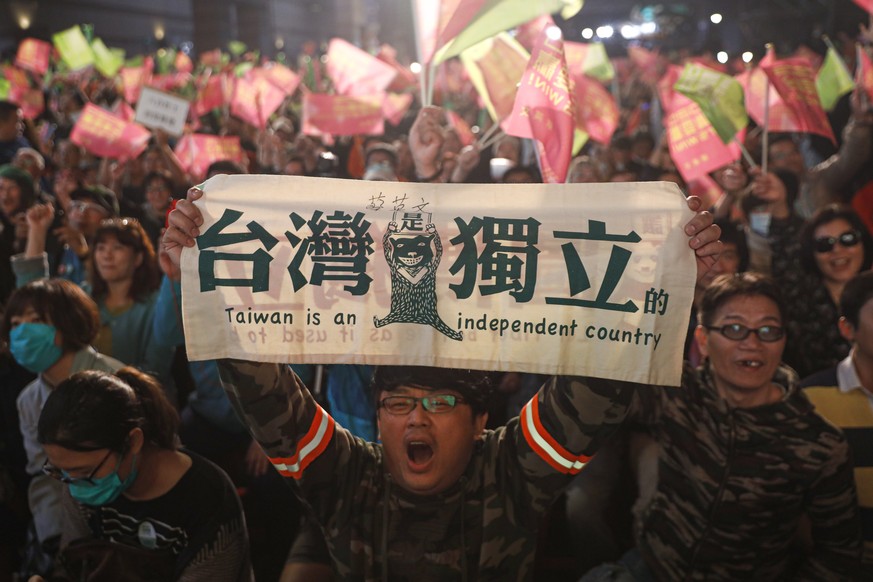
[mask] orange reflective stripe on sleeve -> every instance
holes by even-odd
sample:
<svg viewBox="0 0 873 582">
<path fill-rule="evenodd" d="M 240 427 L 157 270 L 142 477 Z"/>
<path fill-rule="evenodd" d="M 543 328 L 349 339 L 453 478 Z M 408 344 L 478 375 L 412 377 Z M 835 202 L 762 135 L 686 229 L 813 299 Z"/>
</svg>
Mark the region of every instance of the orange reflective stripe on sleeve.
<svg viewBox="0 0 873 582">
<path fill-rule="evenodd" d="M 523 408 L 520 417 L 520 422 L 525 439 L 529 446 L 547 463 L 558 471 L 567 474 L 577 474 L 590 458 L 584 455 L 576 456 L 565 449 L 546 431 L 540 421 L 538 409 L 538 397 L 534 396 Z"/>
<path fill-rule="evenodd" d="M 316 413 L 309 430 L 298 442 L 297 451 L 292 457 L 277 457 L 269 459 L 281 475 L 300 479 L 306 467 L 320 455 L 327 446 L 334 432 L 335 422 L 321 407 L 316 404 Z"/>
</svg>

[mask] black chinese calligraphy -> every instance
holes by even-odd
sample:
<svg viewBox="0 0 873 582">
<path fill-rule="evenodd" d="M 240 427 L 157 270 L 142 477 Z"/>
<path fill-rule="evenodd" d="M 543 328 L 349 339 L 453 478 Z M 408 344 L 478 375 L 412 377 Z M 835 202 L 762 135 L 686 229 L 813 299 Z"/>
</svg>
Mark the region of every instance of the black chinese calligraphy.
<svg viewBox="0 0 873 582">
<path fill-rule="evenodd" d="M 426 225 L 426 233 L 418 234 L 399 234 L 397 223 L 392 220 L 383 239 L 385 255 L 391 274 L 391 304 L 389 314 L 383 318 L 373 317 L 376 328 L 395 323 L 413 323 L 429 325 L 451 339 L 460 341 L 463 337 L 461 332 L 451 329 L 440 317 L 437 310 L 436 275 L 442 252 L 441 240 L 433 224 Z"/>
</svg>

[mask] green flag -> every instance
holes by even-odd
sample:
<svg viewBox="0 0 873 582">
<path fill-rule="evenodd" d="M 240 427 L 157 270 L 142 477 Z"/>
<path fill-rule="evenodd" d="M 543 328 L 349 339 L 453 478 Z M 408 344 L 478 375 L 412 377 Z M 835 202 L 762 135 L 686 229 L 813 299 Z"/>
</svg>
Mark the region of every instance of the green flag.
<svg viewBox="0 0 873 582">
<path fill-rule="evenodd" d="M 10 82 L 6 79 L 0 78 L 0 99 L 7 99 L 11 86 Z"/>
<path fill-rule="evenodd" d="M 815 82 L 817 91 L 823 108 L 827 111 L 833 110 L 840 98 L 854 89 L 855 85 L 852 76 L 844 62 L 834 47 L 829 47 L 823 63 L 817 74 Z"/>
<path fill-rule="evenodd" d="M 73 27 L 53 35 L 53 42 L 59 53 L 63 62 L 67 64 L 71 70 L 78 70 L 86 67 L 94 63 L 94 54 L 87 40 L 79 26 L 73 26 Z"/>
<path fill-rule="evenodd" d="M 674 86 L 675 90 L 696 102 L 722 141 L 727 144 L 732 141 L 737 132 L 746 127 L 749 121 L 744 102 L 744 92 L 741 84 L 733 77 L 694 63 L 688 63 Z"/>
<path fill-rule="evenodd" d="M 608 56 L 604 45 L 600 42 L 590 43 L 583 67 L 583 70 L 587 75 L 604 82 L 613 80 L 615 74 L 615 70 Z"/>
<path fill-rule="evenodd" d="M 175 61 L 177 53 L 176 49 L 170 49 L 162 48 L 157 51 L 155 63 L 157 72 L 160 74 L 166 74 L 171 72 L 175 65 Z"/>
<path fill-rule="evenodd" d="M 240 41 L 235 40 L 228 43 L 228 49 L 234 57 L 238 57 L 246 52 L 247 48 L 246 44 Z"/>
<path fill-rule="evenodd" d="M 120 49 L 108 49 L 100 38 L 95 38 L 91 43 L 91 50 L 93 51 L 95 67 L 101 74 L 108 78 L 113 78 L 124 63 L 124 51 Z"/>
<path fill-rule="evenodd" d="M 542 15 L 560 11 L 563 18 L 567 19 L 576 14 L 582 7 L 583 0 L 488 0 L 467 26 L 452 40 L 436 53 L 433 64 L 438 64 L 451 57 L 456 56 L 466 49 L 501 32 L 516 27 Z"/>
</svg>

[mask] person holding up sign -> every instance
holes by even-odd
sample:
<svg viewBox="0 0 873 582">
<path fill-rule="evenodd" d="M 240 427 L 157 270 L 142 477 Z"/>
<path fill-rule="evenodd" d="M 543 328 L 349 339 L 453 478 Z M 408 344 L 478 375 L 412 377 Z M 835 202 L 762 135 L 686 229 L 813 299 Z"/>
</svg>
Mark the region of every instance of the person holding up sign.
<svg viewBox="0 0 873 582">
<path fill-rule="evenodd" d="M 287 478 L 296 494 L 308 503 L 326 535 L 335 574 L 367 580 L 418 579 L 425 573 L 429 579 L 500 580 L 531 578 L 538 523 L 552 502 L 623 420 L 636 385 L 622 382 L 576 377 L 553 377 L 525 407 L 520 416 L 494 432 L 484 430 L 487 415 L 478 404 L 490 384 L 489 373 L 419 367 L 380 368 L 373 382 L 381 444 L 366 443 L 336 424 L 287 366 L 223 359 L 219 365 L 223 385 L 236 409 L 280 473 Z M 169 258 L 178 266 L 183 248 L 194 246 L 204 219 L 195 203 L 203 194 L 194 188 L 169 216 L 169 226 L 162 243 Z M 722 246 L 710 214 L 700 211 L 684 226 L 701 274 L 713 264 Z M 409 142 L 427 142 L 417 121 Z M 699 199 L 691 197 L 687 205 L 695 212 L 702 206 Z"/>
</svg>

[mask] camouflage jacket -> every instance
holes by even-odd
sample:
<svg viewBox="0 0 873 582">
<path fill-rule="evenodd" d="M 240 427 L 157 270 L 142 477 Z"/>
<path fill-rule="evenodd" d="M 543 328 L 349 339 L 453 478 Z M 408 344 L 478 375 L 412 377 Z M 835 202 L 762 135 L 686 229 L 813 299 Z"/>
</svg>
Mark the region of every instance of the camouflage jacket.
<svg viewBox="0 0 873 582">
<path fill-rule="evenodd" d="M 525 406 L 520 416 L 496 431 L 487 431 L 459 482 L 444 493 L 430 497 L 413 496 L 395 484 L 383 468 L 382 446 L 365 442 L 334 423 L 287 366 L 223 360 L 218 368 L 231 400 L 280 473 L 286 476 L 296 493 L 310 505 L 325 534 L 335 573 L 342 580 L 531 580 L 537 528 L 542 515 L 587 460 L 624 419 L 633 391 L 633 384 L 555 377 Z"/>
<path fill-rule="evenodd" d="M 842 432 L 818 415 L 804 393 L 798 389 L 796 375 L 787 367 L 780 368 L 774 380 L 787 390 L 781 402 L 747 409 L 730 408 L 717 394 L 708 368 L 685 369 L 682 388 L 638 389 L 628 420 L 638 424 L 658 442 L 659 458 L 654 493 L 635 518 L 637 546 L 657 580 L 851 580 L 860 559 L 860 526 L 848 444 Z M 804 554 L 799 565 L 792 564 L 792 544 L 804 513 L 810 519 L 813 548 Z"/>
</svg>

